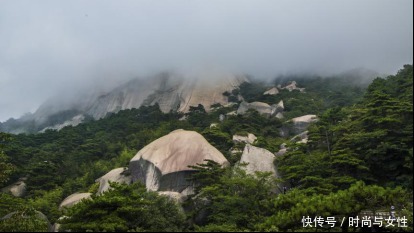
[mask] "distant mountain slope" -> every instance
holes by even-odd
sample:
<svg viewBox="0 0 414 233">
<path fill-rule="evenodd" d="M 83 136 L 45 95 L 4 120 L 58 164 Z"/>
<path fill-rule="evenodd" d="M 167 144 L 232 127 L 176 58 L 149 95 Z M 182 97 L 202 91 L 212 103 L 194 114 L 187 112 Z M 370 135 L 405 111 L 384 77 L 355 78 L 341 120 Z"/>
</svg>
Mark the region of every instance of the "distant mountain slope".
<svg viewBox="0 0 414 233">
<path fill-rule="evenodd" d="M 158 75 L 141 79 L 134 79 L 117 87 L 110 91 L 105 93 L 86 93 L 70 100 L 59 98 L 51 99 L 40 106 L 38 110 L 33 114 L 29 114 L 19 119 L 11 119 L 0 125 L 0 131 L 13 133 L 36 132 L 40 131 L 46 128 L 52 128 L 59 129 L 65 126 L 79 124 L 79 119 L 99 119 L 104 117 L 109 113 L 115 113 L 121 110 L 137 108 L 143 105 L 147 106 L 151 105 L 158 104 L 163 112 L 176 111 L 187 112 L 191 106 L 203 105 L 208 112 L 211 105 L 218 103 L 223 105 L 228 103 L 228 97 L 222 95 L 225 91 L 230 92 L 244 82 L 248 81 L 246 77 L 242 75 L 220 73 L 216 73 L 197 75 L 190 77 L 173 73 L 169 73 L 165 72 Z"/>
</svg>

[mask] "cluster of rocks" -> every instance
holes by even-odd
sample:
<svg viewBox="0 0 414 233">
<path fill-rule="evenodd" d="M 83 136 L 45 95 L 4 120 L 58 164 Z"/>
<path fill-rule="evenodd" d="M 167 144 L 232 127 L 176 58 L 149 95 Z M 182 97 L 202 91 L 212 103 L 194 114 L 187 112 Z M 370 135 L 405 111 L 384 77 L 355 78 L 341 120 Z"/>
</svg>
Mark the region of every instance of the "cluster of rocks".
<svg viewBox="0 0 414 233">
<path fill-rule="evenodd" d="M 297 82 L 295 81 L 291 81 L 289 84 L 284 87 L 283 87 L 280 85 L 278 85 L 278 88 L 281 89 L 285 89 L 291 92 L 291 91 L 296 90 L 301 91 L 299 92 L 304 92 L 305 90 L 305 88 L 298 88 L 297 86 Z"/>
<path fill-rule="evenodd" d="M 301 88 L 297 87 L 297 82 L 295 81 L 290 81 L 289 84 L 283 87 L 279 84 L 277 87 L 273 87 L 263 93 L 263 95 L 278 95 L 280 91 L 278 90 L 287 90 L 291 92 L 292 91 L 296 90 L 301 92 L 305 92 L 305 88 Z"/>
</svg>

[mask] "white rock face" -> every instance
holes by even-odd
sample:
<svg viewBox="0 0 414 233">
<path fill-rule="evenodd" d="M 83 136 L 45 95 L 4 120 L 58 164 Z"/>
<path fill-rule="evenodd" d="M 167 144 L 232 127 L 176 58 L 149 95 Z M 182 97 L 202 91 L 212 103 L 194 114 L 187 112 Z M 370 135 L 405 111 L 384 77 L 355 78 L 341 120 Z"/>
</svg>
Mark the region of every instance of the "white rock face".
<svg viewBox="0 0 414 233">
<path fill-rule="evenodd" d="M 59 209 L 65 208 L 69 208 L 73 206 L 81 201 L 85 199 L 89 199 L 90 198 L 92 194 L 90 193 L 76 193 L 69 196 L 62 201 L 59 207 Z"/>
<path fill-rule="evenodd" d="M 300 117 L 294 118 L 290 121 L 292 121 L 294 125 L 294 132 L 297 134 L 301 133 L 307 130 L 308 126 L 312 123 L 318 121 L 318 119 L 316 115 L 305 115 Z"/>
<path fill-rule="evenodd" d="M 194 185 L 187 180 L 194 171 L 189 166 L 205 163 L 205 160 L 212 160 L 226 167 L 229 163 L 223 155 L 215 148 L 208 143 L 203 136 L 194 131 L 176 130 L 167 135 L 160 138 L 154 141 L 140 150 L 130 162 L 129 170 L 132 176 L 132 182 L 139 181 L 146 185 L 148 190 L 157 191 L 170 191 L 182 193 L 186 190 L 191 189 Z"/>
<path fill-rule="evenodd" d="M 273 162 L 274 162 L 275 156 L 274 154 L 269 151 L 265 149 L 252 146 L 253 145 L 246 144 L 243 153 L 241 157 L 240 163 L 248 163 L 246 170 L 249 174 L 253 174 L 257 171 L 264 172 L 271 172 L 276 176 L 277 176 L 277 172 Z"/>
<path fill-rule="evenodd" d="M 246 136 L 237 135 L 233 135 L 233 142 L 236 143 L 240 143 L 253 144 L 257 139 L 257 138 L 254 134 L 248 133 L 248 135 Z"/>
<path fill-rule="evenodd" d="M 126 171 L 128 170 L 125 168 L 117 168 L 112 170 L 103 176 L 97 179 L 95 182 L 99 182 L 100 184 L 97 194 L 101 194 L 106 191 L 110 188 L 109 181 L 112 182 L 116 182 L 122 184 L 131 184 L 132 182 L 131 176 L 126 176 L 122 174 Z"/>
<path fill-rule="evenodd" d="M 197 106 L 201 103 L 207 111 L 210 111 L 210 106 L 217 103 L 224 105 L 229 104 L 228 97 L 222 95 L 225 91 L 230 92 L 238 87 L 244 82 L 248 81 L 246 76 L 222 72 L 214 72 L 210 72 L 198 73 L 189 75 L 185 75 L 169 72 L 162 73 L 158 75 L 132 80 L 117 87 L 109 91 L 96 91 L 87 92 L 76 95 L 72 94 L 70 98 L 60 97 L 52 98 L 40 106 L 35 113 L 19 119 L 22 123 L 32 121 L 37 125 L 41 125 L 48 121 L 49 117 L 69 110 L 79 112 L 79 114 L 84 116 L 89 115 L 96 119 L 104 118 L 108 113 L 115 113 L 121 110 L 127 109 L 138 108 L 143 105 L 147 106 L 150 105 L 159 104 L 161 111 L 165 112 L 174 111 L 188 112 L 190 106 Z M 76 116 L 74 119 L 70 119 L 57 125 L 45 125 L 51 129 L 59 129 L 67 125 L 78 125 L 80 116 Z M 4 124 L 4 128 L 11 132 L 25 131 L 19 128 L 10 128 Z"/>
<path fill-rule="evenodd" d="M 207 112 L 210 111 L 210 106 L 216 103 L 218 103 L 224 106 L 229 103 L 228 98 L 223 95 L 224 92 L 230 92 L 235 89 L 239 87 L 242 83 L 247 81 L 246 77 L 242 76 L 238 76 L 233 74 L 219 74 L 209 75 L 208 73 L 200 75 L 194 79 L 192 84 L 187 89 L 186 93 L 182 95 L 182 100 L 180 103 L 180 108 L 177 110 L 183 112 L 188 112 L 190 106 L 196 106 L 201 103 L 205 108 Z"/>
<path fill-rule="evenodd" d="M 279 94 L 279 89 L 278 91 L 277 87 L 274 87 L 270 89 L 263 93 L 263 95 L 275 95 Z"/>
<path fill-rule="evenodd" d="M 23 181 L 27 180 L 25 178 L 21 178 L 16 182 L 8 186 L 1 189 L 1 192 L 8 193 L 9 193 L 16 197 L 22 197 L 25 195 L 27 186 L 25 182 Z"/>
<path fill-rule="evenodd" d="M 159 104 L 161 111 L 166 112 L 173 110 L 184 112 L 188 112 L 190 106 L 197 106 L 201 103 L 208 112 L 210 110 L 210 106 L 216 103 L 224 105 L 229 103 L 226 96 L 222 96 L 224 92 L 231 91 L 247 80 L 244 76 L 240 76 L 232 74 L 204 74 L 192 77 L 186 77 L 172 73 L 163 73 L 163 74 L 147 79 L 134 80 L 124 85 L 119 87 L 105 95 L 101 96 L 93 102 L 91 106 L 87 108 L 87 113 L 93 116 L 97 119 L 104 117 L 109 112 L 117 112 L 124 109 L 138 108 L 142 105 L 150 105 Z"/>
</svg>

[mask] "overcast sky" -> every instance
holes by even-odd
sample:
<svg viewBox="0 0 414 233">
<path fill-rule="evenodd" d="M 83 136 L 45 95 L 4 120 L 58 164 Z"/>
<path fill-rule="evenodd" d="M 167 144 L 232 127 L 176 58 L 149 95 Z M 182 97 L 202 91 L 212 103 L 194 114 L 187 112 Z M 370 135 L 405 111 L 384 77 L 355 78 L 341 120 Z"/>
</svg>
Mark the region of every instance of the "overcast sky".
<svg viewBox="0 0 414 233">
<path fill-rule="evenodd" d="M 203 1 L 191 0 L 158 1 L 120 0 L 107 1 L 97 0 L 36 1 L 0 0 L 0 121 L 19 116 L 26 112 L 33 112 L 46 99 L 65 90 L 72 90 L 84 84 L 113 82 L 118 79 L 125 79 L 149 74 L 168 69 L 189 70 L 213 67 L 233 72 L 246 72 L 258 77 L 270 77 L 289 72 L 302 72 L 337 73 L 358 67 L 364 67 L 382 73 L 394 73 L 405 64 L 413 62 L 413 0 L 371 0 L 279 1 L 207 0 Z"/>
</svg>

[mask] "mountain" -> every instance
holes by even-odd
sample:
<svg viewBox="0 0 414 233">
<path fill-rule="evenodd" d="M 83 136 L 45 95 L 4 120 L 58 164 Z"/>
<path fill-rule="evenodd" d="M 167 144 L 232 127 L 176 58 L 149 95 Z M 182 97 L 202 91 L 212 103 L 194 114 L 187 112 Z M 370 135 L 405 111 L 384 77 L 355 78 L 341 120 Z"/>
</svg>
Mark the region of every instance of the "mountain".
<svg viewBox="0 0 414 233">
<path fill-rule="evenodd" d="M 229 102 L 228 97 L 222 94 L 226 92 L 230 92 L 248 80 L 246 76 L 226 73 L 204 73 L 200 75 L 185 75 L 169 72 L 165 72 L 157 75 L 144 78 L 139 78 L 131 80 L 105 93 L 84 93 L 71 98 L 66 98 L 60 97 L 50 99 L 40 106 L 38 110 L 32 114 L 28 114 L 19 119 L 12 119 L 0 124 L 0 131 L 12 133 L 37 132 L 49 129 L 60 129 L 66 126 L 70 125 L 74 126 L 82 122 L 92 118 L 96 120 L 104 117 L 109 113 L 116 113 L 121 110 L 136 108 L 158 104 L 162 112 L 177 111 L 184 112 L 188 112 L 190 106 L 197 106 L 201 104 L 205 107 L 206 111 L 210 110 L 211 105 L 218 103 L 224 105 Z"/>
<path fill-rule="evenodd" d="M 240 95 L 247 101 L 259 101 L 270 106 L 283 100 L 283 119 L 251 109 L 241 114 L 230 114 L 239 108 L 243 101 L 225 106 L 215 105 L 208 113 L 200 105 L 183 114 L 174 111 L 162 112 L 159 105 L 122 110 L 117 113 L 73 127 L 66 127 L 59 131 L 48 130 L 43 133 L 11 135 L 0 133 L 0 184 L 4 193 L 0 193 L 0 218 L 0 230 L 13 229 L 29 219 L 27 213 L 41 213 L 52 223 L 62 224 L 60 230 L 104 231 L 169 230 L 165 227 L 175 223 L 181 231 L 302 231 L 304 216 L 337 216 L 340 220 L 353 216 L 388 216 L 390 205 L 400 219 L 412 220 L 413 160 L 413 85 L 412 65 L 407 65 L 395 75 L 374 79 L 366 89 L 337 77 L 309 79 L 305 82 L 293 80 L 279 87 L 277 82 L 265 84 L 252 81 L 223 96 L 233 97 Z M 273 95 L 264 95 L 265 91 L 275 87 L 279 92 Z M 14 197 L 16 188 L 23 189 L 22 197 Z M 338 225 L 330 228 L 334 231 L 349 230 Z M 404 230 L 412 231 L 412 223 L 408 222 Z M 253 136 L 251 141 L 234 140 Z M 297 88 L 290 90 L 285 85 L 292 87 L 294 82 Z M 73 111 L 66 114 L 73 115 L 80 113 Z M 75 204 L 67 209 L 61 207 Z M 162 192 L 147 192 L 148 189 Z M 47 230 L 47 223 L 41 228 Z"/>
</svg>

